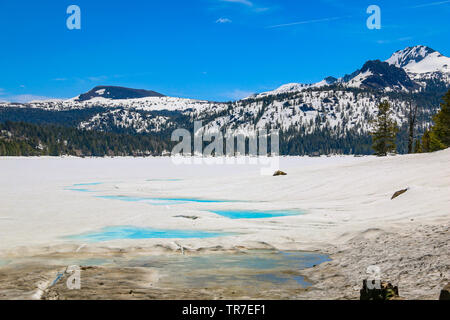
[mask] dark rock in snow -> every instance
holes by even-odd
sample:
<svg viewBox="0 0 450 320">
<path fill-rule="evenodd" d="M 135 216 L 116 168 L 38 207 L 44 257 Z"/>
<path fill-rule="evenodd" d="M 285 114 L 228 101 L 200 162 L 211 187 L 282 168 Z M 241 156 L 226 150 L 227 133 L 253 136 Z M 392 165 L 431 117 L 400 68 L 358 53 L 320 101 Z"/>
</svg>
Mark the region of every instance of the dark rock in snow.
<svg viewBox="0 0 450 320">
<path fill-rule="evenodd" d="M 408 190 L 408 188 L 401 190 L 394 193 L 391 199 L 392 200 L 407 192 Z"/>
<path fill-rule="evenodd" d="M 363 280 L 363 287 L 360 291 L 360 300 L 401 300 L 399 294 L 398 287 L 386 282 L 381 282 L 377 288 L 375 281 L 370 280 L 373 285 L 367 286 L 368 280 Z"/>
<path fill-rule="evenodd" d="M 178 215 L 173 217 L 178 218 L 182 218 L 194 220 L 196 220 L 200 217 L 194 216 Z"/>
<path fill-rule="evenodd" d="M 446 301 L 450 300 L 450 283 L 448 283 L 441 291 L 440 295 L 439 300 L 448 300 Z"/>
</svg>

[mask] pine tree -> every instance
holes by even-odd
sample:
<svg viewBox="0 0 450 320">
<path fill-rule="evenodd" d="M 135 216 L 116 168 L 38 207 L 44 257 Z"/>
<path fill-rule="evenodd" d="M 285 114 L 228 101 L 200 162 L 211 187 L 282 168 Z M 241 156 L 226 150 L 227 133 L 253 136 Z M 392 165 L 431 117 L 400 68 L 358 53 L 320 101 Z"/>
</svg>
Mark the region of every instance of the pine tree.
<svg viewBox="0 0 450 320">
<path fill-rule="evenodd" d="M 409 117 L 408 115 L 409 121 L 409 129 L 408 148 L 408 152 L 409 154 L 413 152 L 414 138 L 415 127 L 417 116 L 418 108 L 417 104 L 413 104 L 410 100 L 409 107 Z"/>
<path fill-rule="evenodd" d="M 387 156 L 388 153 L 392 152 L 396 152 L 396 144 L 395 142 L 397 133 L 399 130 L 396 122 L 391 116 L 392 114 L 391 107 L 388 101 L 384 101 L 379 104 L 378 109 L 378 114 L 376 119 L 372 122 L 374 129 L 371 133 L 373 142 L 372 148 L 373 148 L 377 156 Z"/>
<path fill-rule="evenodd" d="M 427 128 L 427 131 L 426 129 L 422 138 L 422 147 L 421 145 L 422 152 L 430 152 L 430 140 L 431 140 L 430 136 L 430 132 Z"/>
<path fill-rule="evenodd" d="M 450 147 L 450 89 L 443 98 L 444 102 L 441 105 L 441 109 L 437 115 L 433 119 L 434 123 L 435 123 L 431 130 L 430 137 L 430 147 L 429 151 L 436 151 L 444 149 Z"/>
<path fill-rule="evenodd" d="M 416 140 L 414 146 L 414 153 L 422 153 L 423 151 L 422 152 L 422 147 L 421 140 Z"/>
</svg>

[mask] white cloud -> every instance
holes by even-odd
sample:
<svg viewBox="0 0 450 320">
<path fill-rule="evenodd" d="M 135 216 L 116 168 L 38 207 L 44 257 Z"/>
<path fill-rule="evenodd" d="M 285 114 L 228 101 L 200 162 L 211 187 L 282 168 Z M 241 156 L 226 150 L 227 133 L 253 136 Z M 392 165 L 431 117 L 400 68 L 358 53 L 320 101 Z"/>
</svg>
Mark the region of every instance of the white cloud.
<svg viewBox="0 0 450 320">
<path fill-rule="evenodd" d="M 378 40 L 377 43 L 380 44 L 388 44 L 398 42 L 402 42 L 407 41 L 415 39 L 414 38 L 410 36 L 406 37 L 403 37 L 395 39 L 387 40 Z"/>
<path fill-rule="evenodd" d="M 260 7 L 255 3 L 253 1 L 247 0 L 218 0 L 218 1 L 232 4 L 236 4 L 244 6 L 248 8 L 249 12 L 259 13 L 263 13 L 270 10 L 270 8 L 266 7 Z"/>
<path fill-rule="evenodd" d="M 249 91 L 237 89 L 236 90 L 232 90 L 234 91 L 224 93 L 223 96 L 227 98 L 228 99 L 239 100 L 247 97 L 255 93 L 253 91 Z"/>
<path fill-rule="evenodd" d="M 320 19 L 308 20 L 290 23 L 284 24 L 275 25 L 267 27 L 268 28 L 274 28 L 287 27 L 296 25 L 300 25 L 307 24 L 324 22 L 333 21 L 342 19 L 347 18 L 349 18 L 349 16 L 345 16 L 347 17 L 333 17 Z"/>
<path fill-rule="evenodd" d="M 50 98 L 48 97 L 35 95 L 29 94 L 22 94 L 24 95 L 19 95 L 4 97 L 5 101 L 12 102 L 23 103 L 27 103 L 32 101 L 47 100 L 51 100 L 54 98 Z"/>
<path fill-rule="evenodd" d="M 266 7 L 261 7 L 259 8 L 255 8 L 254 11 L 258 13 L 260 13 L 265 12 L 270 10 L 270 8 Z"/>
<path fill-rule="evenodd" d="M 242 4 L 248 6 L 253 6 L 253 3 L 251 1 L 245 0 L 220 0 L 224 2 L 237 3 Z"/>
<path fill-rule="evenodd" d="M 420 5 L 417 5 L 410 8 L 419 8 L 432 6 L 436 6 L 446 4 L 450 4 L 450 0 L 446 0 L 448 1 L 443 1 L 428 3 Z"/>
<path fill-rule="evenodd" d="M 218 18 L 220 19 L 216 20 L 216 24 L 217 23 L 221 24 L 232 23 L 232 20 L 231 20 L 227 18 Z"/>
<path fill-rule="evenodd" d="M 104 81 L 108 79 L 108 76 L 102 75 L 100 76 L 93 76 L 86 78 L 89 80 L 93 82 L 99 82 Z"/>
</svg>

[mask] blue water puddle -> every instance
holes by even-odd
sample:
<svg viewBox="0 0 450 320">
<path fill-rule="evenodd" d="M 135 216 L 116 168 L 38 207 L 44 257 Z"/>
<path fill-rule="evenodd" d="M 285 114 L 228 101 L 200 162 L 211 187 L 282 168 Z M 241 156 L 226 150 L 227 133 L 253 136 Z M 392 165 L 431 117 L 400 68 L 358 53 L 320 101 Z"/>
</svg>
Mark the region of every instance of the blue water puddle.
<svg viewBox="0 0 450 320">
<path fill-rule="evenodd" d="M 80 192 L 93 192 L 93 191 L 88 189 L 82 188 L 66 188 L 65 190 Z"/>
<path fill-rule="evenodd" d="M 73 184 L 72 186 L 68 187 L 65 188 L 65 190 L 80 192 L 95 192 L 85 187 L 95 186 L 103 184 L 102 182 L 94 182 L 92 183 L 85 183 Z"/>
<path fill-rule="evenodd" d="M 301 252 L 301 268 L 309 268 L 331 260 L 328 256 L 323 254 L 313 253 L 308 252 L 308 253 L 303 252 L 302 254 Z M 298 262 L 299 260 L 299 253 L 297 252 L 285 252 L 283 251 L 279 253 L 282 255 L 282 259 L 285 261 L 291 261 Z"/>
<path fill-rule="evenodd" d="M 106 227 L 96 232 L 89 233 L 65 237 L 66 239 L 87 241 L 92 242 L 99 242 L 123 239 L 171 239 L 194 238 L 211 238 L 232 235 L 232 233 L 186 230 L 162 229 L 142 228 L 131 226 L 115 226 L 111 227 Z"/>
<path fill-rule="evenodd" d="M 0 267 L 7 265 L 10 263 L 10 260 L 6 260 L 0 259 Z"/>
<path fill-rule="evenodd" d="M 115 196 L 114 194 L 109 196 L 97 196 L 97 198 L 113 200 L 117 200 L 129 202 L 143 202 L 154 205 L 163 205 L 180 204 L 192 202 L 197 203 L 220 203 L 233 202 L 235 201 L 221 200 L 208 200 L 204 199 L 184 198 L 156 198 L 138 197 L 119 195 Z"/>
<path fill-rule="evenodd" d="M 210 210 L 210 212 L 232 219 L 257 219 L 268 218 L 288 216 L 294 216 L 304 214 L 304 212 L 291 210 L 277 211 L 266 211 L 244 210 Z"/>
<path fill-rule="evenodd" d="M 269 250 L 250 250 L 244 253 L 227 253 L 189 256 L 179 255 L 170 257 L 152 256 L 141 257 L 125 263 L 129 266 L 143 267 L 161 269 L 174 277 L 166 277 L 164 281 L 173 282 L 171 281 L 184 282 L 191 287 L 200 287 L 205 288 L 213 284 L 226 286 L 244 284 L 250 286 L 263 283 L 270 286 L 277 285 L 281 287 L 307 287 L 311 285 L 298 272 L 330 260 L 328 256 L 319 253 L 303 252 L 284 252 Z M 183 276 L 178 276 L 183 269 Z"/>
<path fill-rule="evenodd" d="M 173 201 L 186 202 L 205 203 L 226 203 L 235 202 L 237 201 L 229 200 L 210 200 L 202 199 L 184 198 L 157 198 L 154 200 Z"/>
<path fill-rule="evenodd" d="M 306 287 L 311 285 L 312 284 L 306 281 L 305 281 L 304 277 L 300 276 L 291 276 L 289 277 L 270 273 L 268 274 L 260 274 L 255 276 L 255 277 L 258 281 L 269 282 L 275 284 L 285 284 L 290 281 L 295 281 L 295 282 L 303 287 Z"/>
<path fill-rule="evenodd" d="M 301 269 L 308 268 L 323 262 L 329 261 L 329 257 L 322 254 L 306 252 L 278 252 L 259 250 L 254 250 L 249 254 L 239 254 L 235 255 L 229 254 L 206 256 L 193 256 L 191 258 L 197 268 L 209 269 L 217 267 L 230 268 L 242 268 L 255 270 L 282 269 L 288 265 L 296 269 Z"/>
<path fill-rule="evenodd" d="M 104 184 L 101 182 L 94 182 L 92 183 L 81 183 L 72 185 L 75 187 L 86 186 L 94 186 Z"/>
</svg>

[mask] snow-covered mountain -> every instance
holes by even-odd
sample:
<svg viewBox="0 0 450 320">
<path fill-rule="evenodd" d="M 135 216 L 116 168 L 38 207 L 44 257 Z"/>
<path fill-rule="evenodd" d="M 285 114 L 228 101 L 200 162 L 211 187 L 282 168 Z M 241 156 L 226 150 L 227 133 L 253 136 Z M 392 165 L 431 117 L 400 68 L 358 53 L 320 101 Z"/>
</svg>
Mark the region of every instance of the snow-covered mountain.
<svg viewBox="0 0 450 320">
<path fill-rule="evenodd" d="M 327 136 L 325 143 L 334 138 L 338 146 L 345 142 L 350 145 L 351 151 L 360 137 L 367 137 L 370 127 L 369 122 L 376 115 L 378 103 L 384 99 L 389 100 L 393 106 L 394 116 L 399 125 L 406 125 L 408 117 L 408 106 L 412 100 L 419 105 L 418 125 L 419 131 L 431 124 L 431 117 L 438 111 L 440 99 L 444 92 L 450 88 L 450 59 L 427 47 L 417 46 L 395 52 L 387 61 L 374 60 L 366 62 L 361 68 L 340 78 L 329 77 L 315 84 L 305 84 L 293 83 L 284 85 L 275 90 L 251 96 L 232 103 L 224 103 L 172 97 L 168 97 L 153 91 L 105 86 L 97 87 L 72 99 L 34 102 L 26 104 L 0 103 L 0 120 L 18 119 L 13 114 L 25 114 L 20 120 L 28 117 L 39 122 L 43 115 L 35 112 L 52 112 L 52 117 L 57 117 L 60 111 L 75 113 L 78 128 L 88 130 L 168 134 L 176 128 L 186 128 L 195 120 L 202 120 L 207 131 L 232 130 L 249 133 L 253 132 L 258 128 L 277 128 L 285 132 L 285 143 L 298 142 L 299 137 L 305 137 L 306 142 L 301 142 L 311 146 L 309 139 L 319 140 Z"/>
<path fill-rule="evenodd" d="M 450 86 L 450 58 L 444 56 L 440 53 L 426 46 L 416 46 L 400 50 L 394 53 L 390 58 L 383 62 L 376 60 L 367 62 L 361 69 L 356 71 L 351 75 L 340 78 L 337 82 L 343 86 L 358 87 L 366 87 L 379 90 L 392 91 L 409 91 L 422 90 L 427 87 L 431 81 L 437 81 Z"/>
<path fill-rule="evenodd" d="M 290 92 L 295 92 L 315 88 L 320 88 L 331 85 L 338 84 L 343 87 L 365 88 L 389 91 L 404 91 L 419 90 L 427 86 L 428 80 L 435 80 L 450 85 L 450 58 L 444 56 L 440 53 L 426 46 L 416 46 L 400 50 L 394 53 L 390 58 L 383 62 L 379 60 L 368 61 L 359 69 L 350 74 L 339 78 L 329 77 L 319 82 L 311 84 L 292 83 L 284 85 L 275 90 L 253 95 L 249 98 L 261 97 Z"/>
<path fill-rule="evenodd" d="M 340 81 L 344 86 L 360 88 L 376 89 L 382 91 L 412 91 L 419 88 L 419 85 L 412 81 L 404 69 L 398 67 L 382 61 L 376 60 L 366 62 L 353 78 L 351 78 L 346 81 L 342 79 Z"/>
<path fill-rule="evenodd" d="M 405 49 L 396 52 L 385 62 L 387 62 L 401 68 L 405 68 L 408 70 L 412 67 L 423 61 L 427 58 L 432 58 L 432 56 L 441 55 L 437 51 L 425 46 L 416 46 L 414 47 L 409 47 Z M 427 72 L 433 71 L 435 70 L 427 70 Z"/>
<path fill-rule="evenodd" d="M 404 69 L 411 79 L 424 86 L 427 80 L 436 80 L 450 84 L 450 58 L 445 56 L 438 52 L 426 46 L 416 46 L 414 47 L 410 47 L 396 52 L 386 61 L 390 64 Z"/>
</svg>

